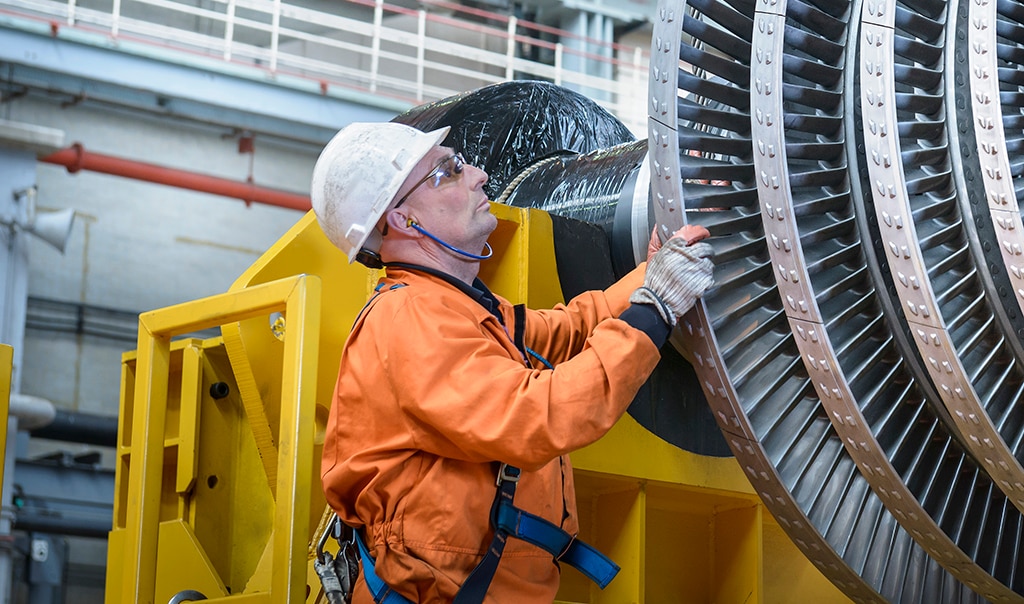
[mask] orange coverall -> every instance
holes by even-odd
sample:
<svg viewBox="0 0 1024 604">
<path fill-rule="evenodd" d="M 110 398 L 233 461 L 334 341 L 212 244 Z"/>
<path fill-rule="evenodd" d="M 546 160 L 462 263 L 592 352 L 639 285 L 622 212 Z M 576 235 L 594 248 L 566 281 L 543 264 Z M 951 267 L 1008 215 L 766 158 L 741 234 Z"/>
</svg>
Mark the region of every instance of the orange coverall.
<svg viewBox="0 0 1024 604">
<path fill-rule="evenodd" d="M 494 536 L 488 519 L 496 491 L 497 461 L 522 468 L 514 505 L 555 523 L 571 534 L 578 532 L 574 487 L 568 453 L 598 440 L 620 418 L 661 357 L 657 347 L 644 332 L 615 317 L 629 306 L 628 297 L 643 282 L 644 264 L 607 290 L 582 294 L 567 304 L 548 310 L 526 311 L 525 344 L 555 365 L 555 371 L 530 368 L 514 345 L 513 307 L 498 297 L 506 328 L 482 305 L 445 280 L 417 271 L 389 268 L 381 292 L 357 320 L 344 349 L 323 451 L 322 480 L 327 500 L 343 522 L 363 531 L 379 577 L 413 602 L 450 602 L 469 573 L 476 567 Z M 518 539 L 509 538 L 485 602 L 552 602 L 559 585 L 559 571 L 551 554 Z M 360 571 L 353 603 L 373 603 Z"/>
</svg>

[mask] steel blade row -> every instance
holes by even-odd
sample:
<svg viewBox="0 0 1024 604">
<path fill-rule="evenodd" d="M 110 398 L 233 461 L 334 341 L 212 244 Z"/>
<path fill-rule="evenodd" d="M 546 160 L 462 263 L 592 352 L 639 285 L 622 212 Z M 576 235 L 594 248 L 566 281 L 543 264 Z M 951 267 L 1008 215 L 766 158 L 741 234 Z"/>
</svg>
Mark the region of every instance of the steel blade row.
<svg viewBox="0 0 1024 604">
<path fill-rule="evenodd" d="M 1022 385 L 1024 283 L 1019 202 L 1022 195 L 1024 8 L 1014 0 L 970 2 L 666 0 L 661 3 L 652 42 L 648 136 L 653 210 L 664 236 L 688 221 L 708 226 L 716 252 L 716 287 L 687 319 L 678 344 L 693 361 L 726 440 L 770 511 L 810 560 L 855 601 L 939 602 L 1024 601 L 1024 570 L 1018 556 L 1024 542 L 1023 412 L 1018 409 Z"/>
</svg>

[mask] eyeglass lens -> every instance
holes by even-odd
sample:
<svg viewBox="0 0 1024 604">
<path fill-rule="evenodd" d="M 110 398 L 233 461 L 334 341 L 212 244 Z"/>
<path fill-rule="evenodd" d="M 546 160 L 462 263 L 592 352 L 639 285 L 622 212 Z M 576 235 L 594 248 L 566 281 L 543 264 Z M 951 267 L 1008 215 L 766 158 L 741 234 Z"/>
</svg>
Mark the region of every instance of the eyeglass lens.
<svg viewBox="0 0 1024 604">
<path fill-rule="evenodd" d="M 442 161 L 437 167 L 432 174 L 432 185 L 435 189 L 440 185 L 441 181 L 446 178 L 452 178 L 462 173 L 464 168 L 465 161 L 463 157 L 459 152 Z"/>
</svg>

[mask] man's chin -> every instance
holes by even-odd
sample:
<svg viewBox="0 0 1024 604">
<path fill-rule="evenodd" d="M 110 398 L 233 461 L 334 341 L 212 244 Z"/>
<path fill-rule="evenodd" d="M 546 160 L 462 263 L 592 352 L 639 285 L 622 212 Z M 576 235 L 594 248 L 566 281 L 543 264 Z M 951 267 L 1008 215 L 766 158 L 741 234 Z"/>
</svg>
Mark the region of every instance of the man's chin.
<svg viewBox="0 0 1024 604">
<path fill-rule="evenodd" d="M 491 219 L 489 228 L 487 232 L 488 234 L 492 233 L 497 228 L 498 222 L 497 217 L 492 214 L 487 214 Z"/>
</svg>

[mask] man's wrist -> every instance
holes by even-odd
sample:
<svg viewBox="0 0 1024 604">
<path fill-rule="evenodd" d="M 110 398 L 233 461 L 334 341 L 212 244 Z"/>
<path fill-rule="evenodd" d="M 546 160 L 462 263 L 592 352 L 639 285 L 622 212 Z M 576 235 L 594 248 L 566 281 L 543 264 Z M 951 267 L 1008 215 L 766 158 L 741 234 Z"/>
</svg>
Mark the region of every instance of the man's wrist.
<svg viewBox="0 0 1024 604">
<path fill-rule="evenodd" d="M 660 348 L 667 340 L 671 332 L 671 327 L 662 317 L 661 313 L 651 304 L 634 302 L 620 314 L 619 318 L 633 327 L 642 331 L 649 337 L 656 347 Z"/>
</svg>

